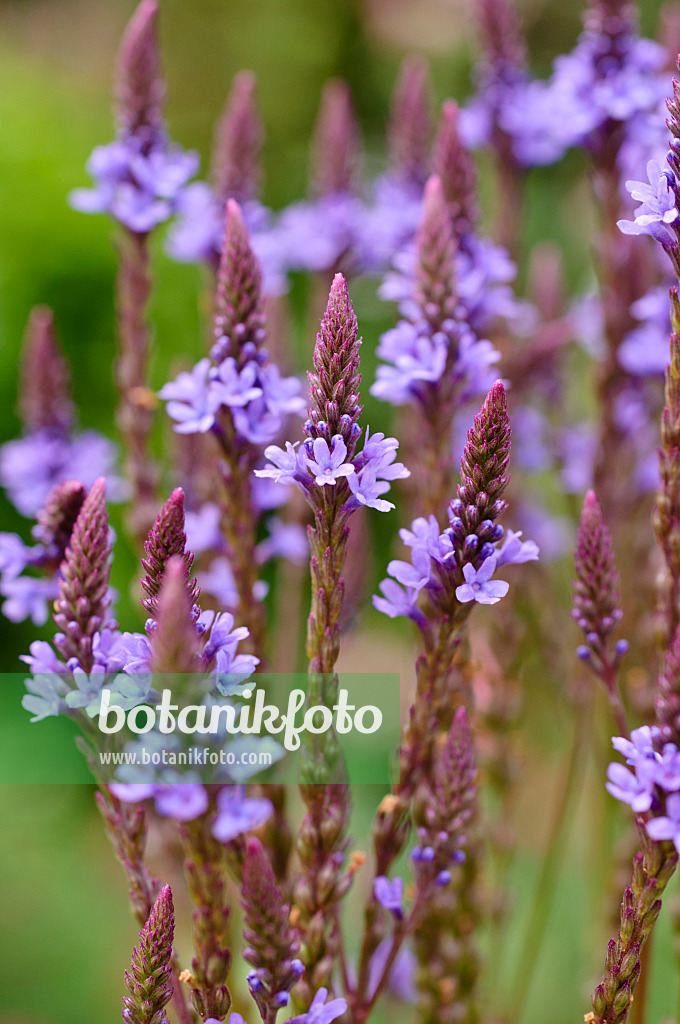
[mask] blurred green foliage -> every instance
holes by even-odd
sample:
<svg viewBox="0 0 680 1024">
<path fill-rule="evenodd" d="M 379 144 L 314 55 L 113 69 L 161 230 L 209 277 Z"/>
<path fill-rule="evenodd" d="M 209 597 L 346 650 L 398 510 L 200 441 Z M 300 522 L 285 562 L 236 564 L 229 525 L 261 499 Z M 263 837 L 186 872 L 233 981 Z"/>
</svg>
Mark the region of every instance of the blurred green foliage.
<svg viewBox="0 0 680 1024">
<path fill-rule="evenodd" d="M 81 423 L 113 436 L 114 266 L 111 226 L 105 218 L 76 215 L 65 203 L 68 190 L 85 183 L 84 161 L 93 147 L 111 138 L 110 83 L 115 47 L 134 3 L 125 0 L 0 0 L 0 441 L 14 436 L 17 358 L 27 313 L 38 302 L 52 305 L 73 372 Z M 162 39 L 169 89 L 168 117 L 174 138 L 207 158 L 214 124 L 235 71 L 248 66 L 258 74 L 260 99 L 267 130 L 265 201 L 277 208 L 304 193 L 309 139 L 322 82 L 336 74 L 350 82 L 367 142 L 367 165 L 372 171 L 384 165 L 381 142 L 392 84 L 405 47 L 377 31 L 371 11 L 396 23 L 410 5 L 394 2 L 269 0 L 162 0 Z M 7 1024 L 83 1024 L 116 1017 L 122 977 L 137 930 L 127 910 L 124 881 L 104 838 L 89 787 L 0 787 L 0 1019 Z M 588 1007 L 588 994 L 599 974 L 615 899 L 608 866 L 593 874 L 593 853 L 612 843 L 623 818 L 609 806 L 602 827 L 605 799 L 601 785 L 607 756 L 605 732 L 594 745 L 545 944 L 523 1024 L 577 1020 Z M 540 657 L 520 673 L 531 691 L 522 723 L 526 737 L 521 794 L 513 819 L 522 841 L 509 873 L 514 903 L 510 931 L 502 944 L 487 947 L 495 1010 L 503 1014 L 507 987 L 518 971 L 517 950 L 568 742 L 569 711 L 559 680 L 541 678 Z M 573 215 L 586 203 L 582 159 L 573 154 L 559 167 L 530 174 L 525 249 L 549 239 L 560 246 L 571 285 L 582 288 L 592 275 L 588 218 Z M 153 314 L 157 338 L 153 383 L 162 383 L 172 362 L 194 360 L 202 350 L 203 279 L 199 270 L 170 263 L 159 244 Z M 432 7 L 433 21 L 452 19 L 461 43 L 448 53 L 436 46 L 437 23 L 428 36 L 436 100 L 470 91 L 470 10 L 452 2 Z M 536 70 L 546 72 L 553 56 L 571 45 L 579 30 L 580 5 L 534 0 L 524 12 Z M 676 984 L 667 915 L 657 935 L 649 1022 L 672 1013 Z M 375 341 L 391 320 L 369 281 L 356 286 L 353 295 L 365 339 L 365 375 L 373 379 Z M 304 313 L 305 285 L 297 281 L 291 301 L 298 369 L 304 368 L 314 339 Z M 134 553 L 119 539 L 115 582 L 121 592 L 121 615 L 127 626 L 137 627 L 127 589 L 135 571 Z M 16 670 L 17 657 L 40 632 L 29 626 L 11 627 L 0 619 L 4 669 Z M 359 847 L 365 847 L 376 795 L 367 790 L 358 795 L 354 833 Z M 369 522 L 381 563 L 387 555 L 397 523 Z M 26 525 L 0 497 L 1 528 L 26 532 Z M 376 646 L 389 645 L 393 633 L 369 610 Z M 482 160 L 482 190 L 491 207 L 502 201 Z M 659 2 L 642 3 L 643 29 L 653 34 Z M 367 422 L 386 427 L 385 408 L 367 398 Z M 569 569 L 565 565 L 556 616 L 567 615 Z M 0 741 L 25 712 L 5 708 Z M 532 633 L 546 623 L 536 615 L 525 627 Z M 190 912 L 182 906 L 180 917 L 186 930 Z M 352 900 L 347 915 L 358 914 L 358 901 Z"/>
</svg>

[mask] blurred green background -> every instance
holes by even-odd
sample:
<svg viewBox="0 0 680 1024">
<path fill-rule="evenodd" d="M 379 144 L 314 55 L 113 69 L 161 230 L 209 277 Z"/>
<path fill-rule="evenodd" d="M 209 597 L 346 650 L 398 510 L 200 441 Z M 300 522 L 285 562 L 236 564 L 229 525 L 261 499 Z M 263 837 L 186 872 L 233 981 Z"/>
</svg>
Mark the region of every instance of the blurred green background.
<svg viewBox="0 0 680 1024">
<path fill-rule="evenodd" d="M 111 138 L 111 74 L 117 42 L 134 5 L 130 0 L 0 0 L 0 441 L 14 436 L 17 358 L 27 314 L 36 302 L 53 306 L 62 342 L 72 364 L 81 423 L 113 436 L 114 260 L 111 224 L 103 217 L 84 217 L 67 208 L 66 192 L 87 182 L 83 164 L 94 146 Z M 451 94 L 461 100 L 470 90 L 474 0 L 335 0 L 161 0 L 161 37 L 169 90 L 168 118 L 173 138 L 207 158 L 214 124 L 236 70 L 255 70 L 266 131 L 264 200 L 276 208 L 304 194 L 310 133 L 323 80 L 336 74 L 350 81 L 365 138 L 367 171 L 384 167 L 382 140 L 390 93 L 401 57 L 414 48 L 430 57 L 436 102 Z M 8 1024 L 79 1024 L 118 1019 L 122 975 L 136 936 L 123 881 L 94 810 L 91 786 L 0 787 L 0 1020 Z M 604 730 L 584 764 L 583 792 L 569 836 L 557 899 L 522 1024 L 579 1020 L 600 970 L 613 909 L 612 858 L 603 858 L 624 818 L 603 797 L 602 780 L 607 757 Z M 538 861 L 556 800 L 573 719 L 561 679 L 542 679 L 540 661 L 525 668 L 521 784 L 511 816 L 522 842 L 510 869 L 512 911 L 509 939 L 487 948 L 492 1004 L 500 1015 L 507 1009 L 507 984 L 520 970 L 517 951 Z M 588 218 L 573 216 L 585 194 L 583 159 L 573 154 L 561 166 L 529 175 L 526 253 L 537 241 L 554 240 L 561 246 L 571 286 L 580 290 L 592 277 Z M 202 351 L 203 278 L 199 269 L 172 264 L 158 247 L 153 315 L 157 339 L 153 384 L 161 385 L 173 360 L 194 360 Z M 534 68 L 544 74 L 554 54 L 571 47 L 579 31 L 580 6 L 556 0 L 532 0 L 521 6 Z M 370 658 L 383 669 L 411 673 L 412 652 L 408 641 L 370 610 L 362 631 L 352 639 L 353 656 Z M 676 1001 L 676 975 L 666 914 L 657 937 L 649 1021 L 671 1014 Z M 376 301 L 372 282 L 363 282 L 353 294 L 366 345 L 368 380 L 372 375 L 370 354 L 378 335 L 390 322 L 390 311 Z M 0 621 L 4 671 L 15 671 L 31 640 L 51 633 Z M 133 554 L 120 542 L 115 582 L 122 594 L 121 615 L 127 629 L 141 626 L 128 601 L 128 583 L 135 573 Z M 298 368 L 303 368 L 314 338 L 303 331 L 302 284 L 292 293 Z M 367 846 L 368 821 L 379 795 L 365 790 L 359 797 L 354 832 L 359 849 Z M 26 532 L 26 525 L 0 497 L 1 529 Z M 647 0 L 642 5 L 643 30 L 654 35 L 660 3 Z M 4 701 L 0 740 L 25 713 Z M 567 613 L 569 567 L 564 565 L 556 619 Z M 379 551 L 387 553 L 396 525 L 380 522 Z M 368 421 L 385 425 L 385 409 L 367 402 Z M 180 922 L 186 932 L 190 910 L 180 901 Z M 528 630 L 542 625 L 528 613 Z"/>
</svg>

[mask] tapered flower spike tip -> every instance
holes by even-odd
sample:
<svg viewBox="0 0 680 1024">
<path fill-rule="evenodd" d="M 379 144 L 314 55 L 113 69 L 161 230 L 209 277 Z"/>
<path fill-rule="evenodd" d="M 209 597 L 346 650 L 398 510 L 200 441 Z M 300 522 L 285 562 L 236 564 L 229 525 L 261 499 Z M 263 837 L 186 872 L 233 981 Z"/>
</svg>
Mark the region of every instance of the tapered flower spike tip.
<svg viewBox="0 0 680 1024">
<path fill-rule="evenodd" d="M 359 130 L 354 113 L 349 86 L 341 79 L 331 79 L 324 85 L 320 107 L 314 130 L 311 160 L 311 183 L 314 194 L 322 196 L 353 192 L 356 169 L 360 148 Z"/>
<path fill-rule="evenodd" d="M 402 63 L 393 96 L 388 132 L 388 150 L 392 166 L 406 180 L 422 185 L 427 173 L 431 127 L 429 72 L 427 61 L 418 55 L 406 56 Z"/>
<path fill-rule="evenodd" d="M 438 176 L 432 175 L 425 184 L 422 218 L 418 234 L 416 275 L 417 281 L 417 298 L 424 315 L 433 330 L 440 330 L 443 322 L 452 316 L 455 307 L 454 276 L 455 241 L 441 181 Z"/>
<path fill-rule="evenodd" d="M 161 889 L 151 910 L 148 920 L 140 932 L 138 944 L 133 950 L 130 970 L 125 972 L 125 985 L 130 995 L 123 997 L 122 1017 L 125 1024 L 162 1024 L 166 1020 L 164 1009 L 173 996 L 172 968 L 171 964 L 174 933 L 174 909 L 170 885 Z"/>
<path fill-rule="evenodd" d="M 217 357 L 218 363 L 228 356 L 234 357 L 239 364 L 243 353 L 247 359 L 252 359 L 252 352 L 243 347 L 247 345 L 261 348 L 265 340 L 265 321 L 261 271 L 258 260 L 252 249 L 240 206 L 234 199 L 228 199 L 226 206 L 225 237 L 218 273 L 214 328 Z"/>
<path fill-rule="evenodd" d="M 574 617 L 586 636 L 588 645 L 599 657 L 605 649 L 606 641 L 621 619 L 618 572 L 616 568 L 613 547 L 599 502 L 594 491 L 590 490 L 586 495 L 580 519 L 575 554 L 575 579 L 573 583 L 573 599 Z"/>
<path fill-rule="evenodd" d="M 165 86 L 162 78 L 158 37 L 158 25 L 159 5 L 155 0 L 143 0 L 136 9 L 124 33 L 118 54 L 115 89 L 117 119 L 120 129 L 150 144 L 163 129 L 163 109 L 165 93 Z"/>
<path fill-rule="evenodd" d="M 146 557 L 141 562 L 146 574 L 141 581 L 141 585 L 147 596 L 141 603 L 154 619 L 158 610 L 158 599 L 165 571 L 171 557 L 180 556 L 184 569 L 184 581 L 191 606 L 198 600 L 200 589 L 197 581 L 190 578 L 194 557 L 186 548 L 184 493 L 181 488 L 176 488 L 162 507 L 153 525 L 145 542 Z"/>
<path fill-rule="evenodd" d="M 490 390 L 468 433 L 461 462 L 461 484 L 457 487 L 458 496 L 467 508 L 476 510 L 475 517 L 479 522 L 486 518 L 496 519 L 507 506 L 501 497 L 509 481 L 508 471 L 511 442 L 511 434 L 505 389 L 502 381 L 497 380 Z"/>
<path fill-rule="evenodd" d="M 73 417 L 73 408 L 70 392 L 70 375 L 68 365 L 58 345 L 52 312 L 48 307 L 38 306 L 30 313 L 24 341 L 19 404 L 20 415 L 28 430 L 48 429 L 64 432 L 70 428 Z"/>
<path fill-rule="evenodd" d="M 316 340 L 313 358 L 313 371 L 308 373 L 310 389 L 310 406 L 308 412 L 316 436 L 324 436 L 329 442 L 337 433 L 342 436 L 347 446 L 350 458 L 360 432 L 357 422 L 361 413 L 359 386 L 362 377 L 359 372 L 361 339 L 358 335 L 358 325 L 350 298 L 346 280 L 342 274 L 336 274 L 331 287 L 327 305 Z"/>
<path fill-rule="evenodd" d="M 182 556 L 174 555 L 169 560 L 164 572 L 157 604 L 156 625 L 152 635 L 152 646 L 151 671 L 155 673 L 188 673 L 196 671 L 199 642 L 194 622 L 193 605 L 187 589 L 185 564 Z"/>
<path fill-rule="evenodd" d="M 55 639 L 55 644 L 64 658 L 77 657 L 84 671 L 90 672 L 93 664 L 92 647 L 94 634 L 102 628 L 110 602 L 109 587 L 111 549 L 106 504 L 106 487 L 104 479 L 100 478 L 93 485 L 77 517 L 61 569 L 59 584 L 59 595 L 55 603 L 54 621 L 62 632 L 61 636 Z"/>
<path fill-rule="evenodd" d="M 487 60 L 502 77 L 506 73 L 525 68 L 527 63 L 526 46 L 522 31 L 518 10 L 513 0 L 479 0 L 477 9 L 483 44 Z"/>
<path fill-rule="evenodd" d="M 216 127 L 213 151 L 213 184 L 218 197 L 223 200 L 231 196 L 242 202 L 256 198 L 259 191 L 261 175 L 260 159 L 264 132 L 256 97 L 256 77 L 253 72 L 243 70 L 235 76 L 225 107 Z"/>
<path fill-rule="evenodd" d="M 470 230 L 478 219 L 476 191 L 476 169 L 472 156 L 463 144 L 459 132 L 459 113 L 458 106 L 454 100 L 448 99 L 443 104 L 433 151 L 433 171 L 439 176 L 455 235 L 459 238 Z"/>
<path fill-rule="evenodd" d="M 77 520 L 87 495 L 84 485 L 79 481 L 70 480 L 56 486 L 51 492 L 44 507 L 38 511 L 36 518 L 37 524 L 33 534 L 46 547 L 48 560 L 55 563 L 55 572 L 63 559 Z"/>
</svg>

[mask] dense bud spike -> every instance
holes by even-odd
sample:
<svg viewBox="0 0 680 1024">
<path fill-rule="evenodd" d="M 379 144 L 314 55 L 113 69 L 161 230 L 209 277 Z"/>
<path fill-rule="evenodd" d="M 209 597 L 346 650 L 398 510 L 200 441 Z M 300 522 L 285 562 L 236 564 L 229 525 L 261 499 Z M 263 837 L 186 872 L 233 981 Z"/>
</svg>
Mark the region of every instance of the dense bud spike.
<svg viewBox="0 0 680 1024">
<path fill-rule="evenodd" d="M 222 114 L 217 124 L 213 149 L 213 182 L 216 194 L 222 200 L 232 197 L 241 202 L 255 199 L 259 191 L 261 172 L 260 160 L 264 131 L 256 100 L 256 77 L 252 72 L 243 70 L 236 75 Z"/>
<path fill-rule="evenodd" d="M 230 355 L 240 363 L 240 356 L 252 361 L 252 352 L 244 351 L 245 344 L 261 348 L 265 338 L 265 322 L 262 292 L 262 277 L 259 263 L 252 249 L 240 207 L 234 199 L 228 199 L 226 207 L 225 239 L 218 272 L 214 325 L 218 362 Z"/>
<path fill-rule="evenodd" d="M 655 703 L 657 720 L 661 730 L 663 743 L 673 742 L 680 749 L 680 636 L 677 632 L 665 656 L 663 669 L 658 680 L 658 692 Z"/>
<path fill-rule="evenodd" d="M 518 12 L 514 0 L 479 0 L 478 15 L 486 61 L 490 67 L 494 78 L 501 81 L 510 81 L 516 78 L 518 72 L 526 68 L 527 61 L 525 40 L 522 31 Z"/>
<path fill-rule="evenodd" d="M 608 37 L 614 39 L 624 33 L 629 34 L 637 29 L 638 16 L 636 5 L 628 0 L 589 0 L 584 15 L 584 26 L 586 30 L 601 39 Z"/>
<path fill-rule="evenodd" d="M 474 159 L 461 140 L 458 127 L 459 117 L 458 106 L 454 100 L 446 100 L 443 105 L 433 150 L 433 171 L 440 178 L 444 195 L 455 237 L 460 238 L 471 230 L 478 218 L 476 187 L 476 171 Z"/>
<path fill-rule="evenodd" d="M 99 479 L 94 484 L 83 504 L 74 527 L 61 569 L 59 584 L 59 596 L 55 603 L 54 621 L 63 634 L 55 638 L 55 645 L 65 658 L 77 657 L 84 672 L 91 671 L 93 664 L 93 635 L 103 627 L 110 602 L 109 591 L 110 561 L 111 549 L 105 495 L 105 480 Z"/>
<path fill-rule="evenodd" d="M 360 140 L 359 131 L 353 109 L 349 87 L 343 80 L 332 79 L 324 84 L 320 107 L 314 129 L 311 160 L 311 183 L 314 194 L 322 196 L 353 192 L 356 167 L 360 150 Z"/>
<path fill-rule="evenodd" d="M 336 434 L 341 434 L 347 446 L 350 460 L 358 437 L 356 425 L 362 410 L 360 403 L 359 386 L 361 380 L 359 351 L 362 339 L 358 337 L 358 324 L 350 299 L 346 281 L 342 274 L 336 274 L 331 287 L 327 305 L 316 340 L 313 358 L 313 371 L 308 373 L 310 389 L 310 406 L 308 413 L 316 431 L 319 422 L 325 425 L 318 432 L 329 440 Z"/>
<path fill-rule="evenodd" d="M 433 331 L 440 330 L 443 322 L 453 316 L 455 305 L 454 261 L 455 242 L 441 181 L 438 176 L 434 175 L 427 180 L 424 192 L 423 213 L 417 241 L 417 263 L 416 268 L 417 300 L 423 314 Z"/>
<path fill-rule="evenodd" d="M 587 637 L 597 636 L 598 640 L 588 643 L 602 653 L 605 644 L 621 617 L 618 573 L 615 564 L 613 546 L 596 494 L 591 490 L 586 495 L 580 519 L 575 557 L 575 570 L 576 578 L 573 582 L 573 598 L 574 616 Z"/>
<path fill-rule="evenodd" d="M 144 143 L 152 143 L 163 130 L 163 110 L 165 87 L 161 74 L 160 54 L 157 34 L 159 7 L 157 0 L 142 0 L 128 24 L 119 49 L 115 89 L 117 121 L 122 132 L 133 135 Z"/>
<path fill-rule="evenodd" d="M 174 556 L 179 556 L 183 562 L 185 587 L 191 605 L 197 602 L 200 591 L 198 583 L 195 579 L 191 579 L 191 571 L 194 560 L 193 554 L 186 550 L 185 516 L 184 511 L 184 491 L 180 488 L 176 488 L 162 507 L 144 544 L 146 556 L 141 562 L 146 575 L 141 581 L 141 585 L 147 596 L 141 603 L 152 617 L 156 617 L 160 590 L 169 559 Z"/>
<path fill-rule="evenodd" d="M 49 562 L 54 564 L 55 572 L 63 560 L 76 522 L 87 494 L 85 487 L 81 482 L 71 480 L 59 485 L 52 490 L 43 509 L 39 510 L 36 516 L 37 524 L 33 532 L 35 537 L 45 546 Z"/>
<path fill-rule="evenodd" d="M 30 430 L 49 429 L 61 432 L 69 431 L 73 418 L 73 407 L 70 394 L 70 377 L 68 365 L 59 347 L 55 331 L 52 311 L 43 305 L 33 309 L 30 315 L 24 341 L 19 404 L 20 415 L 26 427 Z"/>
<path fill-rule="evenodd" d="M 160 593 L 157 600 L 156 625 L 152 635 L 152 646 L 151 671 L 159 673 L 189 673 L 196 672 L 199 640 L 194 621 L 193 606 L 186 584 L 186 565 L 182 556 L 174 555 L 167 562 L 162 578 Z"/>
<path fill-rule="evenodd" d="M 501 497 L 509 481 L 508 469 L 510 454 L 510 442 L 511 432 L 507 406 L 507 400 L 503 383 L 499 380 L 493 385 L 486 398 L 468 433 L 461 462 L 461 482 L 457 487 L 458 498 L 464 503 L 460 515 L 468 533 L 474 532 L 478 523 L 486 519 L 496 519 L 506 507 L 506 503 Z M 470 518 L 474 511 L 474 521 Z"/>
<path fill-rule="evenodd" d="M 286 995 L 299 979 L 301 972 L 301 963 L 296 958 L 300 945 L 296 932 L 289 924 L 290 905 L 285 903 L 266 852 L 257 837 L 249 837 L 246 841 L 242 880 L 242 905 L 244 912 L 244 938 L 246 945 L 242 956 L 254 969 L 257 984 L 251 986 L 251 991 L 260 1011 L 263 1020 L 271 1019 L 282 1005 Z"/>
<path fill-rule="evenodd" d="M 132 954 L 130 970 L 125 972 L 125 985 L 130 995 L 123 997 L 122 1017 L 125 1024 L 165 1024 L 164 1008 L 172 998 L 173 990 L 171 961 L 174 932 L 174 909 L 170 887 L 166 885 L 160 890 L 147 922 L 139 933 L 139 941 Z"/>
<path fill-rule="evenodd" d="M 422 185 L 427 174 L 431 125 L 429 82 L 429 71 L 427 61 L 420 56 L 412 55 L 406 57 L 402 63 L 393 96 L 388 132 L 388 149 L 392 167 L 406 180 Z"/>
</svg>

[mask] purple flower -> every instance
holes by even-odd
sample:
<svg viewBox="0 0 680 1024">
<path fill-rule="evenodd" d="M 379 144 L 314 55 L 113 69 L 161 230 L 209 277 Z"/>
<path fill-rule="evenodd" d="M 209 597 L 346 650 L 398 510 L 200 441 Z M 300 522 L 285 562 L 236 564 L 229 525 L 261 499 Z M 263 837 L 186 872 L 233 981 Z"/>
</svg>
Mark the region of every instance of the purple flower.
<svg viewBox="0 0 680 1024">
<path fill-rule="evenodd" d="M 321 437 L 315 438 L 312 443 L 313 457 L 307 457 L 307 464 L 310 471 L 316 478 L 316 482 L 318 486 L 336 485 L 339 478 L 348 477 L 355 473 L 354 464 L 344 462 L 347 455 L 347 448 L 342 435 L 337 434 L 332 437 L 330 449 L 327 441 Z"/>
<path fill-rule="evenodd" d="M 651 839 L 656 841 L 671 840 L 675 843 L 676 848 L 680 853 L 680 794 L 674 793 L 666 798 L 665 806 L 666 814 L 652 819 L 646 823 L 646 830 Z"/>
<path fill-rule="evenodd" d="M 478 570 L 474 569 L 472 563 L 467 563 L 462 567 L 466 583 L 456 588 L 456 598 L 462 603 L 473 601 L 484 604 L 495 604 L 508 592 L 509 586 L 506 581 L 495 581 L 491 579 L 498 563 L 496 557 L 488 557 L 482 564 Z"/>
<path fill-rule="evenodd" d="M 612 796 L 621 801 L 630 804 L 635 813 L 642 813 L 651 807 L 653 796 L 653 780 L 649 779 L 643 781 L 619 763 L 611 763 L 608 767 L 606 789 Z"/>
<path fill-rule="evenodd" d="M 679 216 L 676 206 L 675 179 L 671 169 L 662 169 L 657 160 L 650 160 L 647 165 L 647 174 L 649 184 L 637 181 L 627 181 L 626 186 L 633 199 L 641 203 L 637 210 L 633 221 L 619 220 L 617 224 L 622 233 L 630 235 L 651 234 L 663 241 L 669 237 L 665 226 L 674 223 Z"/>
<path fill-rule="evenodd" d="M 88 717 L 93 718 L 98 715 L 101 703 L 101 692 L 106 682 L 105 676 L 101 673 L 92 672 L 89 674 L 76 667 L 73 671 L 73 680 L 77 686 L 66 695 L 66 703 L 69 708 L 74 709 L 84 708 Z"/>
<path fill-rule="evenodd" d="M 17 534 L 7 533 L 0 533 L 0 572 L 4 580 L 13 579 L 20 575 L 26 567 L 43 551 L 42 547 L 29 548 Z"/>
<path fill-rule="evenodd" d="M 416 602 L 418 590 L 412 587 L 402 587 L 394 579 L 385 579 L 378 585 L 383 597 L 373 595 L 372 602 L 376 609 L 391 618 L 403 616 L 412 617 L 425 617 L 417 611 Z"/>
<path fill-rule="evenodd" d="M 68 709 L 64 699 L 69 690 L 68 686 L 63 677 L 53 671 L 46 674 L 37 674 L 33 678 L 24 680 L 28 693 L 22 697 L 22 707 L 33 714 L 31 721 L 36 722 L 48 717 L 57 716 Z"/>
<path fill-rule="evenodd" d="M 265 458 L 271 462 L 273 466 L 254 470 L 256 477 L 273 479 L 276 483 L 285 484 L 291 484 L 295 483 L 299 485 L 309 476 L 307 469 L 308 460 L 306 456 L 304 448 L 298 449 L 299 441 L 292 444 L 287 441 L 285 451 L 278 446 L 270 445 L 264 451 Z"/>
<path fill-rule="evenodd" d="M 20 660 L 26 663 L 29 667 L 31 672 L 36 675 L 64 672 L 66 669 L 65 665 L 61 662 L 50 644 L 45 641 L 35 641 L 31 643 L 29 648 L 30 654 L 20 656 Z"/>
<path fill-rule="evenodd" d="M 0 593 L 5 599 L 2 606 L 2 611 L 6 618 L 13 622 L 18 622 L 30 618 L 34 625 L 41 626 L 47 622 L 49 615 L 49 608 L 59 593 L 58 582 L 54 579 L 42 579 L 26 576 L 21 576 L 13 579 L 4 579 L 0 585 Z"/>
<path fill-rule="evenodd" d="M 349 485 L 352 492 L 354 501 L 359 505 L 370 507 L 383 512 L 389 511 L 395 507 L 393 503 L 379 497 L 390 490 L 390 484 L 386 481 L 376 481 L 377 469 L 370 464 L 358 473 L 354 473 L 349 476 Z"/>
<path fill-rule="evenodd" d="M 242 407 L 262 395 L 262 388 L 256 385 L 257 373 L 257 364 L 253 362 L 246 363 L 243 369 L 239 372 L 235 359 L 228 357 L 221 362 L 217 368 L 210 373 L 211 385 L 211 398 L 219 399 L 219 403 L 232 407 Z"/>
<path fill-rule="evenodd" d="M 250 634 L 246 627 L 234 627 L 234 617 L 229 613 L 216 613 L 212 611 L 206 611 L 200 614 L 197 624 L 200 633 L 209 635 L 202 654 L 206 667 L 214 667 L 217 672 L 224 673 L 251 674 L 260 660 L 254 656 L 235 654 L 239 643 Z"/>
<path fill-rule="evenodd" d="M 44 507 L 51 492 L 55 486 L 68 480 L 79 480 L 89 489 L 100 476 L 107 480 L 107 496 L 109 500 L 118 501 L 125 497 L 125 489 L 120 478 L 115 475 L 116 448 L 109 440 L 92 431 L 70 436 L 47 429 L 40 429 L 21 438 L 7 442 L 0 450 L 0 483 L 7 491 L 10 499 L 22 515 L 33 518 L 40 508 Z"/>
<path fill-rule="evenodd" d="M 203 785 L 191 783 L 136 784 L 112 783 L 109 788 L 116 797 L 124 802 L 137 802 L 154 797 L 156 810 L 161 816 L 174 818 L 179 821 L 192 820 L 204 813 L 208 805 L 208 797 Z"/>
<path fill-rule="evenodd" d="M 243 794 L 243 787 L 237 786 L 228 786 L 220 791 L 217 800 L 217 813 L 213 827 L 213 834 L 218 841 L 225 843 L 229 842 L 241 834 L 259 827 L 269 818 L 273 811 L 273 806 L 269 800 L 258 798 L 246 798 Z"/>
<path fill-rule="evenodd" d="M 93 190 L 77 189 L 70 193 L 69 202 L 74 209 L 86 213 L 106 212 L 133 232 L 144 234 L 171 217 L 176 208 L 183 189 L 197 170 L 199 161 L 196 154 L 183 152 L 181 148 L 168 146 L 166 140 L 160 136 L 152 148 L 146 150 L 140 141 L 131 135 L 95 149 L 87 163 L 87 170 L 96 182 Z"/>
<path fill-rule="evenodd" d="M 206 791 L 201 784 L 181 783 L 179 784 L 159 784 L 154 787 L 155 806 L 157 811 L 160 815 L 180 821 L 192 820 L 205 812 L 208 806 L 208 797 Z"/>
<path fill-rule="evenodd" d="M 391 912 L 398 917 L 403 916 L 403 880 L 398 876 L 391 881 L 385 876 L 378 876 L 374 882 L 374 894 L 377 901 L 387 910 Z"/>
<path fill-rule="evenodd" d="M 221 398 L 209 381 L 210 367 L 210 359 L 204 358 L 197 363 L 190 372 L 181 372 L 174 381 L 165 385 L 158 394 L 161 399 L 168 401 L 167 410 L 169 416 L 176 421 L 175 431 L 179 433 L 204 433 L 211 429 L 215 421 L 215 415 L 221 403 Z"/>
<path fill-rule="evenodd" d="M 412 550 L 412 564 L 398 560 L 393 560 L 388 564 L 387 573 L 405 587 L 413 589 L 416 593 L 428 585 L 432 577 L 430 556 L 423 548 L 417 547 Z"/>
<path fill-rule="evenodd" d="M 258 563 L 262 564 L 276 557 L 285 558 L 297 564 L 304 564 L 309 555 L 309 545 L 306 532 L 299 523 L 287 523 L 273 516 L 266 524 L 270 535 L 259 543 L 256 549 Z"/>
<path fill-rule="evenodd" d="M 522 531 L 507 530 L 503 543 L 496 551 L 497 561 L 497 566 L 508 564 L 520 564 L 539 559 L 539 547 L 533 540 L 521 541 Z"/>
<path fill-rule="evenodd" d="M 326 1003 L 328 992 L 326 988 L 320 988 L 315 995 L 307 1013 L 291 1018 L 288 1024 L 331 1024 L 347 1010 L 346 1000 L 342 998 L 334 999 Z"/>
<path fill-rule="evenodd" d="M 185 516 L 185 528 L 187 548 L 196 554 L 222 547 L 224 543 L 220 527 L 221 512 L 217 504 L 210 502 L 206 502 L 195 511 L 186 511 Z"/>
</svg>

